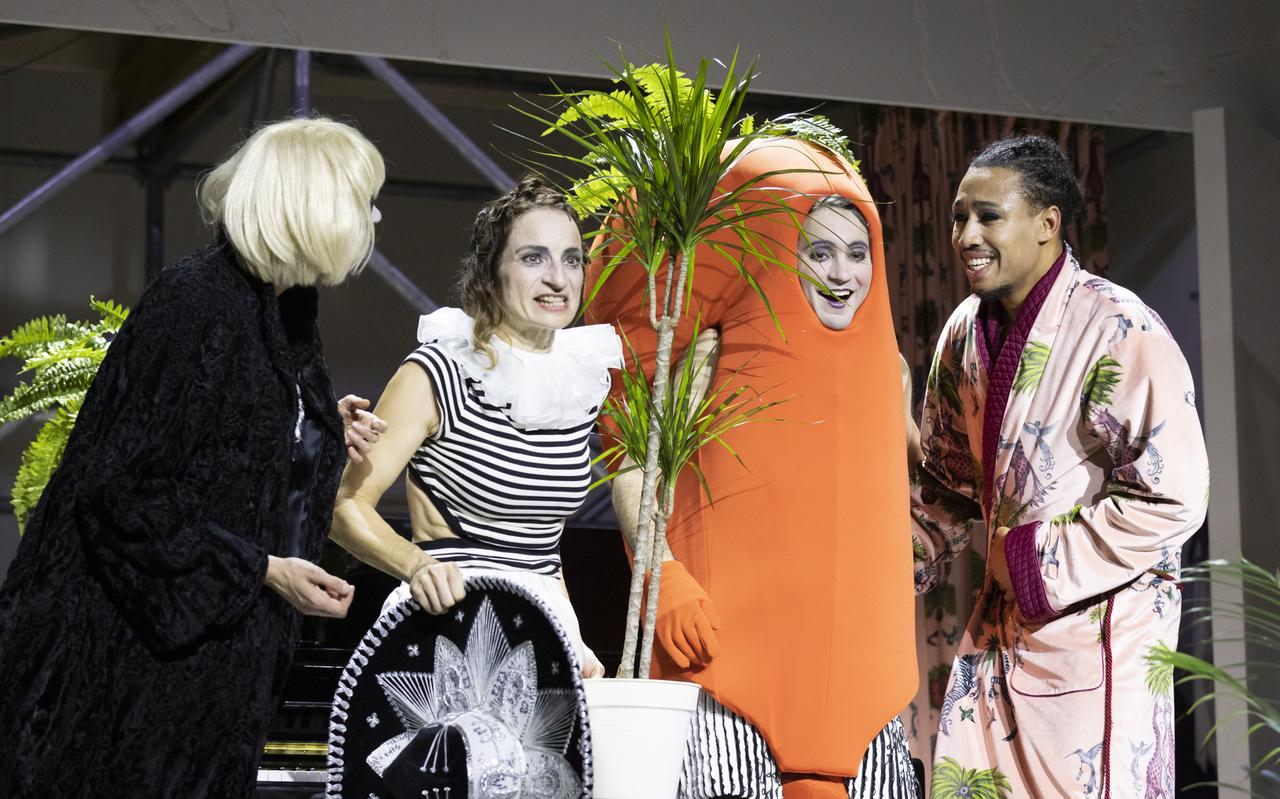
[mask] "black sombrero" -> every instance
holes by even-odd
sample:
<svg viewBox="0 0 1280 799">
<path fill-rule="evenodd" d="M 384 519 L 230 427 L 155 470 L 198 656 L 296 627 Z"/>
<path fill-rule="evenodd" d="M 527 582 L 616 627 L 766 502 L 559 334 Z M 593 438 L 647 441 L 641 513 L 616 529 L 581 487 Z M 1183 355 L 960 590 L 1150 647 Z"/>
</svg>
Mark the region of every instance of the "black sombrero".
<svg viewBox="0 0 1280 799">
<path fill-rule="evenodd" d="M 385 613 L 365 635 L 340 677 L 331 712 L 327 798 L 336 799 L 583 799 L 591 796 L 590 731 L 576 650 L 543 602 L 526 589 L 495 577 L 468 578 L 466 598 L 443 616 L 431 616 L 410 598 Z"/>
</svg>

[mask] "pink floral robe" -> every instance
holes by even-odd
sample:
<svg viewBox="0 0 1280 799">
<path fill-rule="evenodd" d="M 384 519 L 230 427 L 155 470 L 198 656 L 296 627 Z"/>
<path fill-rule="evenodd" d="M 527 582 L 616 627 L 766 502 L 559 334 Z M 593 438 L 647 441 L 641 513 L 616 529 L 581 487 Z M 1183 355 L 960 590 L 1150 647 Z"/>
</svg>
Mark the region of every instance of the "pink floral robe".
<svg viewBox="0 0 1280 799">
<path fill-rule="evenodd" d="M 1181 605 L 1177 583 L 1182 545 L 1204 520 L 1208 491 L 1208 467 L 1191 376 L 1179 348 L 1158 316 L 1129 291 L 1084 272 L 1067 252 L 1035 288 L 1001 346 L 988 308 L 971 296 L 953 314 L 941 336 L 927 385 L 921 432 L 926 455 L 912 499 L 917 591 L 926 592 L 975 534 L 989 537 L 998 526 L 1012 528 L 1004 545 L 1017 600 L 1006 598 L 988 574 L 959 646 L 943 703 L 932 778 L 932 797 L 1174 798 L 1172 674 L 1148 667 L 1146 653 L 1158 643 L 1176 646 Z"/>
</svg>

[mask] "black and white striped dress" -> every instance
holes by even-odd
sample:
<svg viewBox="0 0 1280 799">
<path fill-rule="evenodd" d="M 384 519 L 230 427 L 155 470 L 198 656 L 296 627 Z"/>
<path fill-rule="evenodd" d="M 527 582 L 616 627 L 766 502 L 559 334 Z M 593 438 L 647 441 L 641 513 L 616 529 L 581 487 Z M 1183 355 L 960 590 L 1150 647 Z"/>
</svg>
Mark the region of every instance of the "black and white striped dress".
<svg viewBox="0 0 1280 799">
<path fill-rule="evenodd" d="M 757 728 L 746 719 L 730 710 L 705 691 L 700 694 L 687 745 L 678 799 L 783 799 L 781 776 L 767 743 Z M 923 799 L 901 721 L 896 716 L 875 737 L 864 754 L 857 775 L 845 781 L 845 789 L 851 799 Z"/>
<path fill-rule="evenodd" d="M 437 431 L 422 443 L 409 464 L 410 478 L 424 491 L 458 539 L 435 543 L 430 550 L 436 560 L 481 564 L 488 567 L 554 575 L 560 573 L 559 543 L 566 519 L 584 503 L 591 480 L 588 438 L 594 427 L 594 415 L 580 423 L 547 429 L 523 429 L 511 419 L 508 408 L 493 401 L 480 381 L 468 375 L 466 369 L 437 342 L 422 345 L 406 358 L 422 367 L 431 379 L 439 408 L 440 422 Z"/>
<path fill-rule="evenodd" d="M 442 308 L 419 319 L 418 341 L 422 344 L 405 359 L 423 369 L 431 381 L 439 413 L 438 429 L 422 442 L 409 464 L 410 479 L 424 492 L 456 537 L 417 542 L 436 560 L 456 563 L 466 575 L 476 577 L 502 572 L 503 579 L 529 589 L 545 601 L 577 648 L 578 662 L 589 663 L 595 658 L 582 640 L 576 615 L 563 588 L 558 547 L 566 519 L 583 504 L 591 480 L 588 438 L 610 385 L 610 370 L 622 366 L 622 343 L 610 325 L 592 325 L 557 331 L 550 351 L 541 354 L 516 350 L 496 338 L 490 341 L 495 358 L 476 350 L 473 338 L 474 321 L 458 308 Z M 383 605 L 384 614 L 412 595 L 404 582 L 390 593 Z"/>
</svg>

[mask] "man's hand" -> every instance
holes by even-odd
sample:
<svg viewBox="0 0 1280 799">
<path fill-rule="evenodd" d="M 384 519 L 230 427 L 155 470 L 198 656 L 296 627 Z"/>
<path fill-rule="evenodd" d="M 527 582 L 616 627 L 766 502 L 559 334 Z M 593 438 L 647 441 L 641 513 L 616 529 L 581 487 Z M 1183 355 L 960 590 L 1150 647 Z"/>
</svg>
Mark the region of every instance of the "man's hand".
<svg viewBox="0 0 1280 799">
<path fill-rule="evenodd" d="M 1005 540 L 1011 528 L 1001 527 L 995 531 L 990 544 L 987 561 L 987 569 L 995 582 L 1002 590 L 1007 598 L 1013 598 L 1015 594 L 1012 585 L 1005 553 Z"/>
<path fill-rule="evenodd" d="M 442 563 L 433 559 L 417 569 L 408 581 L 412 596 L 427 612 L 436 615 L 442 614 L 465 597 L 465 583 L 461 571 L 455 563 Z"/>
<path fill-rule="evenodd" d="M 718 655 L 718 640 L 714 630 L 720 629 L 720 619 L 706 592 L 678 561 L 668 560 L 662 563 L 659 599 L 654 637 L 678 668 L 685 669 L 695 666 L 705 666 Z"/>
<path fill-rule="evenodd" d="M 387 430 L 386 422 L 367 410 L 370 405 L 369 400 L 350 394 L 339 400 L 338 409 L 343 421 L 345 442 L 350 460 L 354 463 L 362 463 L 366 454 L 370 451 L 382 433 Z"/>
<path fill-rule="evenodd" d="M 345 618 L 354 594 L 354 587 L 344 580 L 328 573 L 315 564 L 301 558 L 269 556 L 265 584 L 280 595 L 302 614 L 334 618 Z"/>
</svg>

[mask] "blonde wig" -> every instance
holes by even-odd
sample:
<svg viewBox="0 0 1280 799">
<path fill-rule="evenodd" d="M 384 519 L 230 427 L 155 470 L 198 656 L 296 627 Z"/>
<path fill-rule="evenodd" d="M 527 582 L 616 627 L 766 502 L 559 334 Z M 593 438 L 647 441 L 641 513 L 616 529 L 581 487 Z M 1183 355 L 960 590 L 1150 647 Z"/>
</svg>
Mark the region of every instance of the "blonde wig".
<svg viewBox="0 0 1280 799">
<path fill-rule="evenodd" d="M 375 228 L 370 208 L 385 179 L 385 167 L 379 151 L 352 126 L 324 118 L 299 118 L 266 125 L 251 136 L 229 158 L 206 175 L 197 187 L 198 199 L 206 221 L 222 227 L 245 267 L 263 281 L 282 287 L 301 285 L 335 285 L 364 266 L 373 250 Z"/>
</svg>

